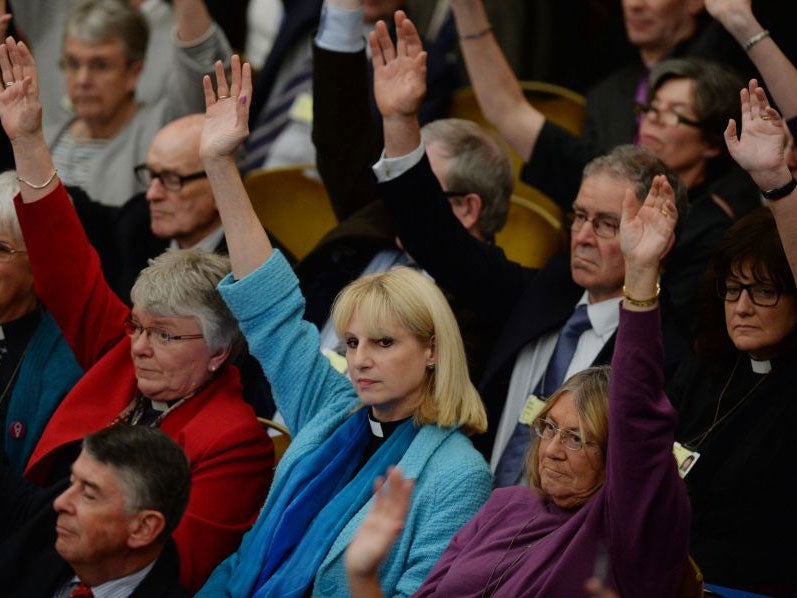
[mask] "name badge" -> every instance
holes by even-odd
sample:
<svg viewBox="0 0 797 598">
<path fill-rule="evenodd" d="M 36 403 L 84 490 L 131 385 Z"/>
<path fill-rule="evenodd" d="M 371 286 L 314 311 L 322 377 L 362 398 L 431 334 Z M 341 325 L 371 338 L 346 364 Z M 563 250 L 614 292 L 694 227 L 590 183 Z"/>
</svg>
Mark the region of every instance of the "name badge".
<svg viewBox="0 0 797 598">
<path fill-rule="evenodd" d="M 519 418 L 520 422 L 527 425 L 531 425 L 544 407 L 546 403 L 535 395 L 531 394 L 528 397 Z"/>
<path fill-rule="evenodd" d="M 21 439 L 25 437 L 26 433 L 26 428 L 23 422 L 15 421 L 10 424 L 8 431 L 9 435 L 14 439 Z"/>
<path fill-rule="evenodd" d="M 306 92 L 301 92 L 296 98 L 291 106 L 289 113 L 289 118 L 293 121 L 312 125 L 313 119 L 313 99 L 311 94 Z"/>
<path fill-rule="evenodd" d="M 673 447 L 673 452 L 678 468 L 678 472 L 681 478 L 685 478 L 700 457 L 700 453 L 688 449 L 676 441 Z"/>
</svg>

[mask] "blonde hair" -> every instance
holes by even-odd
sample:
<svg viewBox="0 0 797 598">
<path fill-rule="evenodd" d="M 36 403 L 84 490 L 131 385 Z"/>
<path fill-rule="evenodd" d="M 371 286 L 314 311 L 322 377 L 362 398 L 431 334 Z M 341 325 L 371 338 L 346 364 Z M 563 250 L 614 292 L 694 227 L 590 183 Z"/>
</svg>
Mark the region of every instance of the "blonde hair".
<svg viewBox="0 0 797 598">
<path fill-rule="evenodd" d="M 537 417 L 539 419 L 544 419 L 562 397 L 568 392 L 572 393 L 573 401 L 579 420 L 579 432 L 582 437 L 598 444 L 605 459 L 606 447 L 608 436 L 608 389 L 610 369 L 608 365 L 589 368 L 575 374 L 565 381 L 562 385 L 549 399 Z M 539 467 L 539 454 L 540 438 L 535 438 L 527 463 L 527 468 L 531 487 L 542 494 Z"/>
<path fill-rule="evenodd" d="M 364 323 L 370 337 L 378 338 L 383 335 L 385 325 L 392 322 L 400 325 L 424 345 L 434 345 L 435 368 L 425 370 L 426 382 L 422 398 L 414 413 L 414 419 L 418 426 L 431 423 L 449 427 L 460 426 L 466 434 L 482 433 L 487 429 L 486 412 L 477 391 L 470 382 L 464 348 L 457 323 L 443 294 L 426 276 L 410 268 L 400 267 L 389 271 L 359 278 L 346 287 L 337 298 L 333 307 L 332 316 L 336 332 L 341 338 L 354 313 Z"/>
</svg>

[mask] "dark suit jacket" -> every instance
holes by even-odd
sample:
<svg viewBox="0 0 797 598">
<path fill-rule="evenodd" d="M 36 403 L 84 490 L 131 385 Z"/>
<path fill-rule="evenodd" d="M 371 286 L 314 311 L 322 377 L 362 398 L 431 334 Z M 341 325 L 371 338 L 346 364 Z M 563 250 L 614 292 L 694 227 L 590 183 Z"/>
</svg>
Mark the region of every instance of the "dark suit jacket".
<svg viewBox="0 0 797 598">
<path fill-rule="evenodd" d="M 75 573 L 55 549 L 55 526 L 57 514 L 52 505 L 54 498 L 68 486 L 67 479 L 45 490 L 12 473 L 5 464 L 0 464 L 0 560 L 0 587 L 4 588 L 2 596 L 26 598 L 51 598 L 61 585 L 70 580 Z M 178 598 L 188 595 L 178 586 L 179 562 L 175 546 L 170 539 L 153 568 L 130 596 L 134 598 Z"/>
</svg>

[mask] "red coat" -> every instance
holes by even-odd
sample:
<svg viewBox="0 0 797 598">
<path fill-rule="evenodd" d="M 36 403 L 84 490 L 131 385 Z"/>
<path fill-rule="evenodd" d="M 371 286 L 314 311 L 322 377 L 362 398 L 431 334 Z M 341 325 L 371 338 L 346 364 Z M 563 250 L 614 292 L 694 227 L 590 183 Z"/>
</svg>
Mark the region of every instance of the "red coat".
<svg viewBox="0 0 797 598">
<path fill-rule="evenodd" d="M 52 467 L 66 447 L 78 441 L 85 435 L 111 423 L 136 395 L 136 380 L 130 352 L 130 339 L 124 335 L 122 324 L 130 312 L 104 282 L 96 252 L 91 248 L 64 190 L 60 186 L 49 196 L 32 204 L 24 204 L 17 198 L 16 207 L 28 251 L 38 296 L 53 314 L 86 374 L 67 395 L 50 420 L 29 462 L 24 476 L 40 484 L 48 483 Z M 191 492 L 188 507 L 174 535 L 180 556 L 181 584 L 195 592 L 220 561 L 236 549 L 244 532 L 253 524 L 271 481 L 274 463 L 273 445 L 257 421 L 252 408 L 241 399 L 241 385 L 236 367 L 224 367 L 206 388 L 167 415 L 159 427 L 183 448 L 191 464 Z"/>
</svg>

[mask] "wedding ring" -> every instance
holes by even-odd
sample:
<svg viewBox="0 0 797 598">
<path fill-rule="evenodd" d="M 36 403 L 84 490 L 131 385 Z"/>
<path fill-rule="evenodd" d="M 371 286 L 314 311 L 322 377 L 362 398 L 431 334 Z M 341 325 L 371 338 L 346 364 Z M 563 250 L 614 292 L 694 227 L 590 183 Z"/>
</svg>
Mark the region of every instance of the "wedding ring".
<svg viewBox="0 0 797 598">
<path fill-rule="evenodd" d="M 14 85 L 15 82 L 11 81 L 13 82 L 5 82 L 4 84 L 6 88 L 8 88 Z"/>
<path fill-rule="evenodd" d="M 217 97 L 217 100 L 221 100 L 230 98 L 232 96 L 228 95 L 221 95 Z"/>
<path fill-rule="evenodd" d="M 761 120 L 767 120 L 765 121 L 774 120 L 774 117 L 770 115 L 767 114 L 760 116 Z"/>
<path fill-rule="evenodd" d="M 670 217 L 669 216 L 669 211 L 664 208 L 663 207 L 660 211 L 662 215 L 666 218 Z"/>
</svg>

